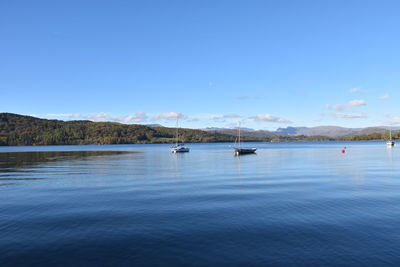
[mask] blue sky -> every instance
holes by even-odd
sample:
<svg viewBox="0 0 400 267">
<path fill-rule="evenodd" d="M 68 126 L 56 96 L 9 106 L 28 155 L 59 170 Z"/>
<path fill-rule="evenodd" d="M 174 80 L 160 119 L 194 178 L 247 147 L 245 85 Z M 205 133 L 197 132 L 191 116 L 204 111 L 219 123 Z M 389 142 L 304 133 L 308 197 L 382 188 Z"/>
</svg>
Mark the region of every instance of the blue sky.
<svg viewBox="0 0 400 267">
<path fill-rule="evenodd" d="M 67 120 L 84 119 L 130 123 L 174 125 L 176 116 L 181 117 L 181 126 L 194 128 L 235 126 L 239 120 L 245 127 L 272 130 L 280 127 L 297 126 L 337 125 L 347 127 L 360 127 L 400 123 L 400 29 L 400 1 L 306 1 L 173 1 L 73 1 L 15 1 L 0 1 L 0 111 Z"/>
</svg>

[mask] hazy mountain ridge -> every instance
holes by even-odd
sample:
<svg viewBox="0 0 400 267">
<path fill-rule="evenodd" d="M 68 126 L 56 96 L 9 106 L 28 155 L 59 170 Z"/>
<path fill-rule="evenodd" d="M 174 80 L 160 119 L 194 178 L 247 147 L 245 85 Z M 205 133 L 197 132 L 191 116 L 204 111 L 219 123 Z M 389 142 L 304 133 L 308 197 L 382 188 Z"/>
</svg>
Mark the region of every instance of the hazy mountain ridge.
<svg viewBox="0 0 400 267">
<path fill-rule="evenodd" d="M 264 130 L 257 130 L 249 128 L 241 128 L 241 135 L 244 136 L 258 138 L 269 138 L 276 137 L 277 135 L 270 131 Z M 236 128 L 223 128 L 212 127 L 203 129 L 204 131 L 211 132 L 215 132 L 228 135 L 232 135 L 237 136 L 238 134 L 238 129 Z"/>
<path fill-rule="evenodd" d="M 296 135 L 312 136 L 316 135 L 320 136 L 324 136 L 333 137 L 331 138 L 350 136 L 358 134 L 362 129 L 351 128 L 347 128 L 336 126 L 319 126 L 315 127 L 294 127 L 280 128 L 275 132 L 279 135 L 284 136 L 298 136 Z"/>
<path fill-rule="evenodd" d="M 248 129 L 250 128 L 241 129 L 241 133 L 243 136 L 262 137 L 270 137 L 285 136 L 289 137 L 300 136 L 324 136 L 332 138 L 348 137 L 358 135 L 366 135 L 374 133 L 384 133 L 389 131 L 390 127 L 388 126 L 380 126 L 360 128 L 348 128 L 337 126 L 317 126 L 315 127 L 293 127 L 279 128 L 275 131 L 260 130 Z M 205 131 L 214 131 L 220 133 L 231 135 L 237 135 L 237 129 L 219 128 L 206 128 Z M 392 131 L 396 131 L 400 130 L 400 127 L 392 127 Z"/>
</svg>

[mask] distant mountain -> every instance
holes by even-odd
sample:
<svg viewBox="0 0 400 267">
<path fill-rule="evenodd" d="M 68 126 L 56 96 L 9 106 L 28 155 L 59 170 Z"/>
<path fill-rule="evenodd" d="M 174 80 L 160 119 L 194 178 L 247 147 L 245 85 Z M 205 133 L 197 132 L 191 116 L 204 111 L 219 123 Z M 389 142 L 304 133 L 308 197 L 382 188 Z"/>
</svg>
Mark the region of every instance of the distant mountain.
<svg viewBox="0 0 400 267">
<path fill-rule="evenodd" d="M 280 136 L 282 137 L 286 137 L 305 136 L 309 137 L 316 136 L 323 136 L 331 138 L 335 138 L 348 137 L 358 135 L 366 135 L 374 133 L 386 133 L 389 129 L 389 127 L 385 126 L 370 127 L 364 128 L 348 128 L 336 126 L 318 126 L 316 127 L 293 127 L 279 128 L 275 131 L 257 130 L 252 129 L 248 128 L 241 128 L 241 135 L 244 136 L 260 138 L 271 138 Z M 229 135 L 237 135 L 237 129 L 223 128 L 207 128 L 202 130 L 212 132 L 216 132 Z M 400 130 L 400 127 L 392 127 L 392 131 Z"/>
<path fill-rule="evenodd" d="M 334 138 L 338 137 L 349 136 L 354 135 L 359 133 L 362 129 L 348 128 L 341 127 L 337 126 L 320 126 L 316 127 L 295 127 L 279 128 L 275 133 L 281 136 L 296 136 L 300 135 L 309 136 L 325 136 Z"/>
<path fill-rule="evenodd" d="M 277 135 L 269 131 L 263 130 L 256 130 L 249 128 L 241 128 L 241 136 L 247 137 L 260 138 L 271 138 L 276 136 Z M 208 128 L 202 129 L 209 132 L 214 132 L 223 134 L 228 135 L 237 136 L 238 134 L 238 129 L 234 128 L 235 129 L 229 128 L 218 128 L 212 127 L 214 128 Z"/>
<path fill-rule="evenodd" d="M 257 130 L 246 128 L 241 130 L 241 135 L 244 136 L 260 137 L 263 138 L 267 137 L 288 136 L 286 137 L 295 136 L 324 136 L 333 138 L 347 136 L 355 135 L 359 133 L 362 129 L 351 129 L 342 127 L 334 126 L 321 126 L 317 127 L 294 127 L 280 128 L 275 131 Z M 205 131 L 212 131 L 225 134 L 232 135 L 237 135 L 237 129 L 219 128 L 206 128 Z"/>
<path fill-rule="evenodd" d="M 370 127 L 364 128 L 357 134 L 363 135 L 375 133 L 387 133 L 389 131 L 390 127 L 384 126 L 381 126 L 377 127 Z M 400 128 L 400 127 L 391 127 L 392 131 L 398 131 Z"/>
<path fill-rule="evenodd" d="M 275 132 L 277 135 L 282 136 L 294 136 L 299 135 L 299 132 L 308 129 L 307 127 L 289 127 L 285 128 L 278 128 Z"/>
<path fill-rule="evenodd" d="M 384 133 L 388 131 L 389 127 L 385 126 L 372 127 L 362 128 L 347 128 L 336 126 L 319 126 L 317 127 L 293 127 L 281 128 L 277 129 L 274 133 L 280 136 L 298 136 L 302 135 L 307 136 L 325 136 L 333 138 L 354 136 L 355 135 L 365 135 L 375 133 Z M 399 127 L 394 127 L 391 129 L 396 130 L 400 129 Z"/>
</svg>

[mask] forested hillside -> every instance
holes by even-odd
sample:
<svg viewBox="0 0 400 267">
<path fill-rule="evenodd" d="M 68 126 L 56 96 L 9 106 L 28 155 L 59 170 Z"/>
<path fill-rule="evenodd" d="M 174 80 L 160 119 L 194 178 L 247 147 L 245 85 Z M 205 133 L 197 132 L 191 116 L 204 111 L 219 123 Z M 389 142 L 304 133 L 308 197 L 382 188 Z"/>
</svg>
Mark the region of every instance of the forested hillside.
<svg viewBox="0 0 400 267">
<path fill-rule="evenodd" d="M 367 134 L 363 134 L 347 137 L 338 138 L 340 139 L 338 140 L 352 141 L 371 140 L 387 140 L 389 139 L 389 135 L 387 132 L 381 133 L 383 132 L 374 132 L 376 133 Z M 397 132 L 392 132 L 392 139 L 396 139 L 394 140 L 400 139 L 400 132 L 396 131 Z"/>
<path fill-rule="evenodd" d="M 152 126 L 125 124 L 110 122 L 73 121 L 50 120 L 9 113 L 0 113 L 0 145 L 65 145 L 88 144 L 129 144 L 152 143 L 174 143 L 176 129 L 159 126 Z M 180 141 L 189 143 L 214 142 L 234 142 L 236 137 L 232 134 L 224 134 L 220 132 L 210 130 L 206 131 L 193 129 L 179 129 Z M 312 141 L 316 140 L 320 141 L 335 140 L 334 138 L 323 136 L 262 136 L 257 137 L 253 134 L 249 136 L 242 136 L 242 141 Z M 381 140 L 389 138 L 387 131 L 365 134 L 361 134 L 345 137 L 336 138 L 336 140 Z M 400 139 L 400 131 L 393 131 L 393 139 Z"/>
<path fill-rule="evenodd" d="M 109 122 L 73 121 L 50 120 L 8 113 L 0 113 L 0 145 L 58 145 L 81 144 L 125 144 L 148 143 L 174 143 L 175 128 L 162 127 L 150 127 L 142 125 L 131 125 Z M 219 133 L 188 129 L 180 129 L 181 141 L 186 142 L 233 142 L 236 137 Z M 265 141 L 260 139 L 244 137 L 244 141 Z"/>
</svg>

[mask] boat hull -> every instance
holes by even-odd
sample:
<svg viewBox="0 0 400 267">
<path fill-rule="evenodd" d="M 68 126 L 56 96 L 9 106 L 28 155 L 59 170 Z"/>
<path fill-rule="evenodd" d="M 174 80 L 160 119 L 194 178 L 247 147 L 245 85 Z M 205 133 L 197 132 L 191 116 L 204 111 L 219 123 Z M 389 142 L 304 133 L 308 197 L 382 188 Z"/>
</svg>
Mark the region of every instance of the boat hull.
<svg viewBox="0 0 400 267">
<path fill-rule="evenodd" d="M 386 144 L 388 147 L 393 147 L 395 143 L 393 142 L 395 141 L 387 141 Z"/>
<path fill-rule="evenodd" d="M 188 152 L 191 150 L 187 147 L 173 147 L 172 149 L 171 147 L 171 152 L 174 153 L 181 153 Z"/>
<path fill-rule="evenodd" d="M 255 148 L 235 148 L 235 153 L 236 155 L 251 154 L 255 153 L 257 149 Z"/>
</svg>

